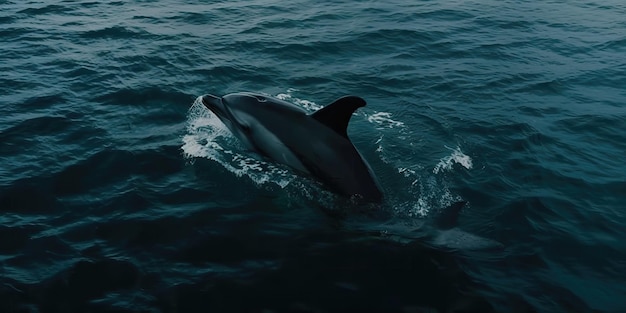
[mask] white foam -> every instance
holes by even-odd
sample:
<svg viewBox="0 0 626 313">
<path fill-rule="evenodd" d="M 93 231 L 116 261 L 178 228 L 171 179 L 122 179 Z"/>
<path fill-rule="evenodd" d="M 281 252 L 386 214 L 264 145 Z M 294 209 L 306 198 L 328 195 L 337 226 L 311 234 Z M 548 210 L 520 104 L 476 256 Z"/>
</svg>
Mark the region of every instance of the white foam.
<svg viewBox="0 0 626 313">
<path fill-rule="evenodd" d="M 402 175 L 406 182 L 402 188 L 406 189 L 401 192 L 400 198 L 405 199 L 403 202 L 392 204 L 396 216 L 414 221 L 422 219 L 429 215 L 433 210 L 436 211 L 449 206 L 455 202 L 462 200 L 459 196 L 455 195 L 451 192 L 443 178 L 431 175 L 427 172 L 420 171 L 420 166 L 412 166 L 410 167 L 398 167 L 397 172 Z"/>
<path fill-rule="evenodd" d="M 453 150 L 451 155 L 445 157 L 441 159 L 439 163 L 434 167 L 433 172 L 435 175 L 442 171 L 451 171 L 454 164 L 459 164 L 465 168 L 469 170 L 473 167 L 472 160 L 469 156 L 463 153 L 458 146 L 454 149 L 447 147 L 446 148 Z"/>
<path fill-rule="evenodd" d="M 447 207 L 456 202 L 462 199 L 458 196 L 454 196 L 445 184 L 435 182 L 431 180 L 428 187 L 420 186 L 421 191 L 420 196 L 417 200 L 407 212 L 409 216 L 424 217 L 428 215 L 432 209 L 439 210 Z"/>
<path fill-rule="evenodd" d="M 400 167 L 399 169 L 398 167 L 398 173 L 402 174 L 406 177 L 409 177 L 416 174 L 416 172 L 415 171 L 411 169 L 405 168 Z"/>
<path fill-rule="evenodd" d="M 404 126 L 404 123 L 400 121 L 393 120 L 392 118 L 392 114 L 388 112 L 377 112 L 373 114 L 368 116 L 367 115 L 367 120 L 371 123 L 376 124 L 381 128 L 393 128 L 400 127 Z"/>
<path fill-rule="evenodd" d="M 308 100 L 300 99 L 296 97 L 295 97 L 291 94 L 298 89 L 293 89 L 291 88 L 287 90 L 287 93 L 281 93 L 275 96 L 276 98 L 293 103 L 302 107 L 306 110 L 313 112 L 323 108 L 323 106 L 319 105 L 314 102 Z"/>
<path fill-rule="evenodd" d="M 417 200 L 413 205 L 408 211 L 409 218 L 410 217 L 426 217 L 430 211 L 431 207 L 423 197 L 421 197 L 417 199 Z"/>
<path fill-rule="evenodd" d="M 411 157 L 405 158 L 403 154 L 396 151 L 395 146 L 413 145 L 411 140 L 417 137 L 412 135 L 412 130 L 408 128 L 403 121 L 394 119 L 392 114 L 387 112 L 377 112 L 370 115 L 366 115 L 368 122 L 374 124 L 379 132 L 379 138 L 375 141 L 377 154 L 383 162 L 394 167 L 400 176 L 399 189 L 390 191 L 389 198 L 401 200 L 391 204 L 396 215 L 411 220 L 422 219 L 430 214 L 433 210 L 437 211 L 450 205 L 454 202 L 462 200 L 451 193 L 443 177 L 434 176 L 420 164 L 410 163 Z M 458 163 L 467 168 L 472 168 L 471 159 L 458 148 L 453 150 L 451 155 L 443 159 L 438 166 L 435 173 L 445 169 L 450 169 L 454 163 Z"/>
</svg>

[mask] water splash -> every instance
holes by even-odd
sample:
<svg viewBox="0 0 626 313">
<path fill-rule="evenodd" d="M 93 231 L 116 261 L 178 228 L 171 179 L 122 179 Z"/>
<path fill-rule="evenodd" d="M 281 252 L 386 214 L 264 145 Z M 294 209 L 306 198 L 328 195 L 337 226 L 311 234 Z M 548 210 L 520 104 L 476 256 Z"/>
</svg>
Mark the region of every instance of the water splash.
<svg viewBox="0 0 626 313">
<path fill-rule="evenodd" d="M 414 179 L 409 188 L 412 194 L 417 195 L 417 199 L 409 206 L 402 207 L 403 213 L 411 217 L 418 217 L 422 218 L 428 215 L 432 209 L 436 210 L 450 206 L 452 203 L 463 200 L 460 196 L 452 194 L 444 179 L 435 176 L 431 176 L 426 173 L 421 177 L 415 170 L 401 167 L 397 170 L 405 177 Z M 457 163 L 468 169 L 472 169 L 472 161 L 470 157 L 466 155 L 457 147 L 450 156 L 444 157 L 434 168 L 433 173 L 436 174 L 443 170 L 451 170 L 453 164 Z"/>
<path fill-rule="evenodd" d="M 412 218 L 423 218 L 429 215 L 431 211 L 447 207 L 453 203 L 462 200 L 459 196 L 452 194 L 446 183 L 432 176 L 425 177 L 421 177 L 413 170 L 400 171 L 405 177 L 414 179 L 408 189 L 412 196 L 412 201 L 396 207 L 395 210 L 398 215 L 403 215 Z"/>
<path fill-rule="evenodd" d="M 183 144 L 181 148 L 185 156 L 192 164 L 195 158 L 206 158 L 217 162 L 229 171 L 239 177 L 246 176 L 258 185 L 263 185 L 270 182 L 284 188 L 298 176 L 287 169 L 240 153 L 235 151 L 243 151 L 236 139 L 222 122 L 203 105 L 199 96 L 192 105 L 187 114 L 187 134 L 182 137 Z M 236 147 L 232 151 L 230 147 Z"/>
<path fill-rule="evenodd" d="M 396 199 L 392 205 L 394 214 L 410 220 L 423 219 L 432 212 L 448 206 L 455 202 L 463 200 L 460 196 L 452 194 L 444 177 L 434 176 L 428 168 L 416 162 L 410 155 L 414 150 L 398 151 L 400 142 L 407 146 L 407 142 L 402 138 L 416 138 L 412 136 L 403 136 L 408 132 L 412 131 L 404 126 L 404 122 L 400 120 L 392 120 L 390 114 L 377 113 L 368 117 L 369 122 L 376 125 L 391 125 L 387 127 L 376 127 L 380 134 L 375 143 L 378 156 L 384 163 L 394 167 L 401 177 L 397 179 L 398 185 L 390 191 L 390 198 Z M 435 174 L 445 168 L 451 168 L 452 164 L 458 163 L 467 168 L 472 168 L 471 159 L 458 148 L 448 157 L 443 159 Z M 414 146 L 409 141 L 408 146 Z"/>
<path fill-rule="evenodd" d="M 454 164 L 459 164 L 465 168 L 469 170 L 473 167 L 472 160 L 469 156 L 463 153 L 458 146 L 455 149 L 447 148 L 453 151 L 452 154 L 441 159 L 439 163 L 434 167 L 433 172 L 434 174 L 438 174 L 439 172 L 446 171 L 451 171 Z"/>
<path fill-rule="evenodd" d="M 398 121 L 391 118 L 392 114 L 388 112 L 377 112 L 373 114 L 368 116 L 367 117 L 368 121 L 371 123 L 378 125 L 379 129 L 382 128 L 393 128 L 402 127 L 405 125 L 404 122 Z"/>
</svg>

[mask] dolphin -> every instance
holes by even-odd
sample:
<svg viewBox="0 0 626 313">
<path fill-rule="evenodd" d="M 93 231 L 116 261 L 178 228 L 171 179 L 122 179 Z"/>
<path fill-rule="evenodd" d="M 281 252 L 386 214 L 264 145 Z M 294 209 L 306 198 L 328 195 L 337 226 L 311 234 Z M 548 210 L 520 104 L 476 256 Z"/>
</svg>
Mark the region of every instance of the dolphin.
<svg viewBox="0 0 626 313">
<path fill-rule="evenodd" d="M 315 177 L 331 190 L 356 200 L 375 203 L 383 200 L 383 194 L 380 185 L 370 166 L 355 147 L 347 135 L 347 126 L 352 115 L 355 110 L 366 105 L 365 99 L 355 96 L 344 96 L 310 115 L 303 109 L 291 103 L 263 94 L 248 92 L 237 92 L 220 97 L 209 94 L 202 96 L 202 103 L 217 116 L 238 139 L 248 148 L 276 162 L 284 164 L 298 171 Z"/>
</svg>

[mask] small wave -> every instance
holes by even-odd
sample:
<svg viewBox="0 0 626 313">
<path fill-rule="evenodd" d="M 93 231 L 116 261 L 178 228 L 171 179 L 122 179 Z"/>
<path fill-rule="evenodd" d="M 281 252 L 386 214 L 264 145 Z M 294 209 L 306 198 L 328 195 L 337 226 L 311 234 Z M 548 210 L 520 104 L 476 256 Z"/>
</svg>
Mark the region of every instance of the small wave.
<svg viewBox="0 0 626 313">
<path fill-rule="evenodd" d="M 131 104 L 135 106 L 141 106 L 151 102 L 157 102 L 157 101 L 170 103 L 177 103 L 185 100 L 189 98 L 189 95 L 173 90 L 169 90 L 152 86 L 149 87 L 117 89 L 113 91 L 108 91 L 96 97 L 95 100 L 102 103 L 114 105 L 126 105 Z"/>
<path fill-rule="evenodd" d="M 124 188 L 133 183 L 126 178 L 135 175 L 140 176 L 163 175 L 171 174 L 180 168 L 179 160 L 176 156 L 176 151 L 173 147 L 163 146 L 156 150 L 136 150 L 106 149 L 95 153 L 64 168 L 53 176 L 51 182 L 54 192 L 59 195 L 70 195 L 83 193 L 109 185 Z"/>
<path fill-rule="evenodd" d="M 147 31 L 138 29 L 132 29 L 129 27 L 117 26 L 108 27 L 94 30 L 85 31 L 82 35 L 84 38 L 93 39 L 119 39 L 134 38 L 147 37 L 151 35 Z"/>
<path fill-rule="evenodd" d="M 22 14 L 31 15 L 42 15 L 47 14 L 64 13 L 71 10 L 70 9 L 70 8 L 65 6 L 59 5 L 48 5 L 43 7 L 37 8 L 29 8 L 19 11 L 18 13 Z"/>
<path fill-rule="evenodd" d="M 442 171 L 448 171 L 452 170 L 452 166 L 455 164 L 460 164 L 465 168 L 469 170 L 473 167 L 472 160 L 469 156 L 463 153 L 460 149 L 460 147 L 458 147 L 453 150 L 452 154 L 441 159 L 439 163 L 435 167 L 433 170 L 433 174 L 437 174 Z M 452 150 L 451 148 L 445 147 L 447 148 Z"/>
<path fill-rule="evenodd" d="M 65 132 L 73 126 L 72 120 L 68 118 L 60 116 L 40 116 L 25 120 L 16 125 L 4 130 L 0 131 L 0 142 L 5 144 L 13 140 L 18 141 L 22 141 L 26 138 L 34 136 L 51 136 Z"/>
</svg>

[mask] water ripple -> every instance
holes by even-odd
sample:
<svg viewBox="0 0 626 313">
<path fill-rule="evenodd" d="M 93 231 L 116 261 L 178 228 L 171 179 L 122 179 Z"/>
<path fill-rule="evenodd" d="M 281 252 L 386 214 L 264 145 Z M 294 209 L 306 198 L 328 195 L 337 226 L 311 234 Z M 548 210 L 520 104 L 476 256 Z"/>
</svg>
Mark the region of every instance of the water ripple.
<svg viewBox="0 0 626 313">
<path fill-rule="evenodd" d="M 0 19 L 0 181 L 0 312 L 120 311 L 259 311 L 337 311 L 341 310 L 517 312 L 624 311 L 624 243 L 625 148 L 625 7 L 620 1 L 528 2 L 482 2 L 338 1 L 322 6 L 302 0 L 287 3 L 233 2 L 202 3 L 123 1 L 26 2 L 3 1 Z M 383 207 L 405 223 L 429 226 L 442 205 L 457 200 L 470 201 L 458 219 L 462 230 L 498 240 L 507 246 L 499 253 L 458 255 L 433 249 L 418 241 L 404 245 L 376 234 L 351 232 L 343 222 L 325 214 L 342 205 L 311 180 L 254 158 L 224 136 L 215 138 L 206 133 L 217 125 L 188 125 L 195 98 L 205 93 L 222 94 L 246 90 L 278 95 L 311 111 L 345 94 L 359 95 L 369 102 L 350 120 L 349 136 L 378 174 L 388 198 Z M 213 159 L 201 153 L 218 144 L 238 157 L 230 164 L 223 150 Z M 379 227 L 369 220 L 362 228 Z"/>
</svg>

